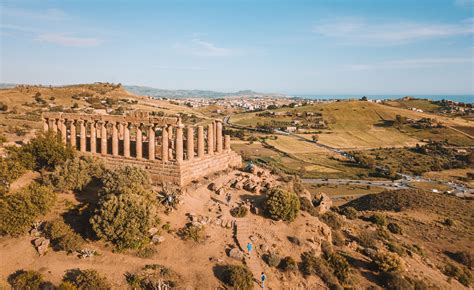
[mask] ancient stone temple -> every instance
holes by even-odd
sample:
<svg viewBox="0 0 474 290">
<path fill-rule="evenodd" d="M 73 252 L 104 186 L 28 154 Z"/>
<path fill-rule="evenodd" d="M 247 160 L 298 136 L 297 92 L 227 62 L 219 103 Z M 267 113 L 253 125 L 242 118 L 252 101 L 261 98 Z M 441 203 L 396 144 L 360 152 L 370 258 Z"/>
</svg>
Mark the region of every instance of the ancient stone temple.
<svg viewBox="0 0 474 290">
<path fill-rule="evenodd" d="M 43 113 L 42 118 L 45 131 L 51 130 L 61 135 L 63 142 L 69 144 L 83 154 L 89 154 L 100 157 L 110 166 L 133 165 L 143 167 L 150 173 L 153 181 L 157 183 L 168 182 L 178 185 L 183 186 L 199 178 L 224 169 L 241 164 L 241 157 L 230 149 L 230 137 L 222 134 L 222 122 L 218 119 L 206 126 L 184 126 L 179 117 L 161 117 L 151 116 L 146 112 L 135 112 L 126 116 L 118 115 L 104 115 L 65 113 Z"/>
</svg>

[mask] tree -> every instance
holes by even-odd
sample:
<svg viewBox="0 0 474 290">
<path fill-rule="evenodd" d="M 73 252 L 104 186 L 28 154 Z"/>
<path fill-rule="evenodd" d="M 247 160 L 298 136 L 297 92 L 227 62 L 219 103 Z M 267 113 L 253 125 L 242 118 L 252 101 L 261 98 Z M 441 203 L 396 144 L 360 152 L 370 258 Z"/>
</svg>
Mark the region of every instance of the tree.
<svg viewBox="0 0 474 290">
<path fill-rule="evenodd" d="M 279 220 L 283 220 L 289 222 L 293 221 L 297 216 L 300 209 L 300 202 L 298 196 L 294 193 L 277 188 L 270 191 L 265 202 L 265 207 L 268 214 L 272 219 Z"/>
<path fill-rule="evenodd" d="M 115 170 L 107 171 L 104 175 L 102 179 L 103 185 L 101 195 L 116 194 L 114 195 L 122 194 L 150 192 L 151 188 L 150 180 L 147 172 L 141 168 L 130 166 L 126 166 Z"/>
<path fill-rule="evenodd" d="M 136 194 L 125 194 L 115 195 L 111 194 L 103 198 L 99 204 L 98 208 L 90 220 L 93 229 L 99 238 L 112 242 L 119 250 L 128 248 L 133 249 L 140 249 L 149 242 L 148 235 L 148 230 L 153 227 L 157 226 L 159 222 L 155 205 L 151 203 L 144 197 Z"/>
</svg>

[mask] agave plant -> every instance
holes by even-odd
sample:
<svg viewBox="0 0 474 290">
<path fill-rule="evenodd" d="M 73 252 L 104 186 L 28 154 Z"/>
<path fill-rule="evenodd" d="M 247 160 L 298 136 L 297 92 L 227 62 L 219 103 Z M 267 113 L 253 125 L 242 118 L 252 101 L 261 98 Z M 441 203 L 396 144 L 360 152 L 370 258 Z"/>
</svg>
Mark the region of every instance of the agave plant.
<svg viewBox="0 0 474 290">
<path fill-rule="evenodd" d="M 170 212 L 176 209 L 181 199 L 181 193 L 179 188 L 169 185 L 165 184 L 160 191 L 158 191 L 157 197 L 159 201 L 165 208 L 166 212 Z"/>
</svg>

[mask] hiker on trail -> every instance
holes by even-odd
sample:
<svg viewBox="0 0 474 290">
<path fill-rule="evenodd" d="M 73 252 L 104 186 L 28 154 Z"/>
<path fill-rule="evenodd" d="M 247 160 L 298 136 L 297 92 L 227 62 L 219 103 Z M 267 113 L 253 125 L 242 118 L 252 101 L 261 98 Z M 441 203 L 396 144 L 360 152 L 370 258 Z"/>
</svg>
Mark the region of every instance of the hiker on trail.
<svg viewBox="0 0 474 290">
<path fill-rule="evenodd" d="M 253 243 L 249 242 L 248 241 L 247 248 L 249 255 L 251 254 L 252 248 L 252 244 Z"/>
<path fill-rule="evenodd" d="M 263 271 L 261 274 L 261 286 L 262 290 L 264 288 L 264 284 L 266 279 L 266 276 Z"/>
</svg>

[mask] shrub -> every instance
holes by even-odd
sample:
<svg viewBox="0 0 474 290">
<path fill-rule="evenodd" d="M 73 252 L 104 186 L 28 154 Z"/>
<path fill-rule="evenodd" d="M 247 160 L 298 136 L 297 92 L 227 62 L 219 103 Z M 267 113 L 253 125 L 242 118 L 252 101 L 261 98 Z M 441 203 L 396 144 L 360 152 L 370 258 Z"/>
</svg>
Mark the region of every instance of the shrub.
<svg viewBox="0 0 474 290">
<path fill-rule="evenodd" d="M 253 275 L 251 271 L 245 266 L 239 265 L 228 265 L 224 267 L 223 276 L 223 281 L 227 284 L 235 289 L 242 289 L 244 290 L 249 289 L 253 289 Z"/>
<path fill-rule="evenodd" d="M 150 246 L 149 246 L 139 249 L 136 253 L 136 255 L 141 258 L 152 258 L 157 252 L 157 251 L 154 247 Z"/>
<path fill-rule="evenodd" d="M 345 257 L 337 253 L 331 253 L 327 258 L 327 260 L 331 266 L 332 266 L 334 275 L 336 276 L 340 283 L 345 284 L 350 284 L 351 280 L 351 268 Z"/>
<path fill-rule="evenodd" d="M 191 224 L 187 224 L 185 227 L 181 228 L 178 232 L 178 234 L 182 239 L 187 240 L 191 240 L 195 242 L 200 242 L 204 241 L 205 237 L 205 231 L 204 226 L 197 225 Z"/>
<path fill-rule="evenodd" d="M 277 254 L 272 252 L 270 253 L 268 253 L 263 256 L 264 261 L 271 267 L 277 267 L 279 266 L 281 261 L 281 257 Z"/>
<path fill-rule="evenodd" d="M 378 251 L 370 258 L 372 258 L 374 263 L 377 267 L 379 271 L 387 273 L 400 272 L 403 268 L 403 266 L 402 261 L 397 254 L 389 252 L 383 251 Z"/>
<path fill-rule="evenodd" d="M 62 282 L 57 288 L 57 290 L 77 290 L 78 288 L 73 284 L 69 282 Z"/>
<path fill-rule="evenodd" d="M 231 215 L 234 217 L 244 217 L 246 216 L 248 212 L 248 208 L 242 205 L 239 206 L 234 208 L 230 210 Z"/>
<path fill-rule="evenodd" d="M 400 226 L 396 223 L 389 223 L 387 226 L 387 228 L 391 233 L 396 234 L 402 234 L 402 230 Z"/>
<path fill-rule="evenodd" d="M 462 284 L 468 288 L 470 284 L 472 279 L 472 276 L 469 270 L 465 267 L 462 268 L 450 263 L 449 263 L 444 267 L 443 272 L 446 276 L 455 278 Z"/>
<path fill-rule="evenodd" d="M 265 202 L 265 207 L 268 214 L 272 219 L 279 220 L 283 220 L 289 222 L 293 221 L 296 218 L 300 208 L 300 203 L 298 198 L 296 194 L 291 192 L 285 191 L 281 189 L 273 189 L 269 193 Z"/>
<path fill-rule="evenodd" d="M 136 167 L 128 166 L 109 171 L 105 173 L 102 179 L 103 185 L 101 195 L 107 195 L 112 194 L 116 195 L 121 194 L 133 194 L 138 192 L 143 193 L 150 192 L 151 186 L 149 177 L 147 172 L 143 169 Z"/>
<path fill-rule="evenodd" d="M 48 177 L 49 181 L 59 190 L 63 191 L 78 190 L 82 190 L 85 186 L 91 182 L 93 178 L 98 178 L 102 175 L 105 170 L 103 164 L 98 162 L 91 158 L 76 158 L 65 161 L 65 163 L 57 167 Z"/>
<path fill-rule="evenodd" d="M 84 242 L 81 236 L 74 232 L 69 225 L 66 224 L 60 217 L 54 220 L 49 222 L 45 225 L 45 232 L 47 236 L 51 241 L 55 250 L 61 250 L 66 251 L 70 253 L 75 251 L 79 251 Z"/>
<path fill-rule="evenodd" d="M 459 251 L 453 254 L 453 258 L 458 262 L 462 264 L 471 269 L 474 267 L 474 257 L 472 253 L 465 251 Z"/>
<path fill-rule="evenodd" d="M 318 216 L 318 212 L 312 203 L 309 199 L 303 196 L 301 196 L 299 197 L 300 203 L 300 209 L 307 212 L 311 215 L 314 216 Z"/>
<path fill-rule="evenodd" d="M 330 289 L 342 289 L 335 275 L 334 275 L 326 261 L 319 257 L 316 257 L 314 251 L 304 252 L 301 256 L 302 261 L 301 265 L 301 269 L 304 275 L 317 275 L 327 284 Z"/>
<path fill-rule="evenodd" d="M 54 204 L 56 199 L 56 195 L 50 187 L 40 185 L 36 183 L 33 183 L 16 194 L 5 196 L 0 199 L 0 234 L 8 234 L 13 236 L 17 236 L 26 232 L 37 217 L 46 214 Z"/>
<path fill-rule="evenodd" d="M 338 230 L 342 228 L 344 224 L 344 222 L 340 215 L 332 211 L 328 211 L 321 216 L 321 220 L 334 230 Z"/>
<path fill-rule="evenodd" d="M 281 260 L 280 267 L 283 271 L 294 271 L 298 269 L 297 263 L 296 262 L 292 257 L 288 256 L 286 257 L 285 257 Z"/>
<path fill-rule="evenodd" d="M 406 255 L 406 251 L 404 247 L 401 246 L 401 245 L 394 241 L 393 241 L 386 244 L 389 251 L 397 254 L 400 256 L 404 256 Z"/>
<path fill-rule="evenodd" d="M 358 211 L 353 207 L 345 207 L 341 209 L 341 214 L 345 216 L 349 219 L 356 219 L 358 214 Z"/>
<path fill-rule="evenodd" d="M 176 272 L 164 266 L 156 264 L 151 264 L 144 267 L 139 271 L 137 273 L 131 274 L 130 273 L 126 274 L 126 279 L 129 285 L 134 289 L 165 289 L 174 288 L 179 286 L 179 282 L 181 278 Z"/>
<path fill-rule="evenodd" d="M 77 269 L 73 269 L 67 271 L 63 279 L 64 282 L 68 282 L 73 285 L 79 289 L 111 289 L 110 285 L 106 278 L 100 275 L 97 271 L 92 269 L 84 270 Z"/>
<path fill-rule="evenodd" d="M 19 270 L 9 276 L 8 279 L 9 284 L 11 285 L 13 289 L 33 289 L 31 290 L 41 289 L 41 286 L 45 283 L 41 274 L 35 271 Z"/>
<path fill-rule="evenodd" d="M 370 217 L 370 221 L 375 224 L 381 226 L 385 226 L 387 223 L 386 217 L 382 214 L 378 213 L 375 213 Z"/>
<path fill-rule="evenodd" d="M 443 224 L 449 227 L 454 225 L 454 221 L 452 219 L 448 218 L 446 218 L 443 222 Z"/>
<path fill-rule="evenodd" d="M 19 162 L 10 158 L 0 158 L 0 196 L 5 194 L 8 192 L 10 184 L 21 176 L 27 169 Z"/>
<path fill-rule="evenodd" d="M 147 234 L 149 229 L 158 225 L 159 221 L 155 205 L 141 195 L 133 194 L 122 194 L 118 195 L 111 195 L 101 198 L 98 206 L 90 220 L 93 229 L 99 238 L 112 242 L 119 251 L 126 248 L 138 249 L 148 243 L 149 239 Z"/>
<path fill-rule="evenodd" d="M 74 158 L 74 150 L 69 145 L 67 146 L 63 143 L 60 136 L 50 131 L 38 136 L 30 140 L 31 141 L 20 149 L 20 157 L 27 156 L 32 156 L 34 160 L 33 168 L 38 170 L 44 168 L 50 170 L 54 169 L 57 166 L 63 164 L 66 160 Z"/>
</svg>

